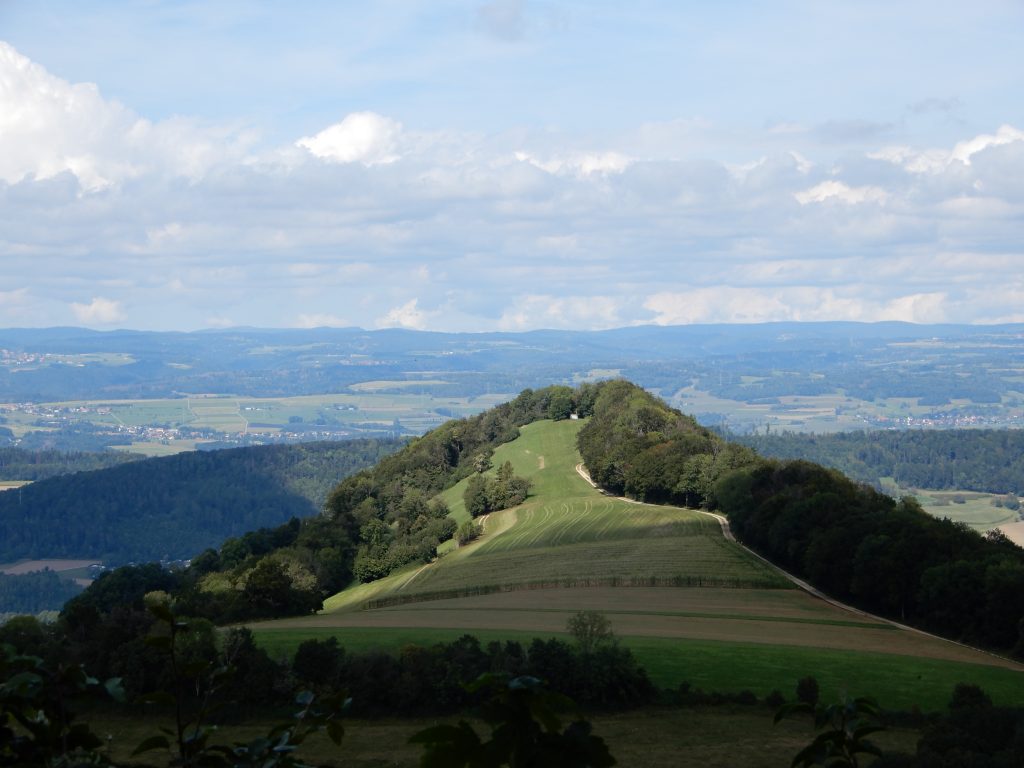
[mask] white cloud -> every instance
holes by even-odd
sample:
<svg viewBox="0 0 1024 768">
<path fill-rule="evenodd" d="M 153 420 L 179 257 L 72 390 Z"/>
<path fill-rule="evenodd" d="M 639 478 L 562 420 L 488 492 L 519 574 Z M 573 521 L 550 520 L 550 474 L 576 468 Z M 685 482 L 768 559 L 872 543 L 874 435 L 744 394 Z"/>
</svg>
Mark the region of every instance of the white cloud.
<svg viewBox="0 0 1024 768">
<path fill-rule="evenodd" d="M 26 286 L 0 302 L 0 313 L 21 323 L 65 323 L 71 302 L 104 297 L 75 305 L 83 323 L 112 324 L 130 314 L 157 328 L 215 325 L 351 325 L 469 330 L 608 327 L 635 323 L 797 319 L 891 319 L 973 321 L 1018 316 L 1020 304 L 1009 294 L 990 292 L 1020 272 L 1019 234 L 1024 215 L 1024 148 L 1020 130 L 1007 126 L 932 149 L 913 143 L 868 151 L 815 143 L 815 131 L 742 135 L 696 119 L 641 125 L 586 136 L 527 128 L 485 135 L 453 132 L 421 133 L 375 113 L 355 113 L 315 136 L 245 155 L 242 135 L 180 119 L 149 123 L 87 85 L 73 85 L 52 76 L 5 46 L 0 61 L 0 286 Z"/>
<path fill-rule="evenodd" d="M 993 134 L 981 134 L 955 144 L 952 149 L 930 149 L 920 150 L 907 146 L 891 146 L 869 153 L 868 157 L 887 161 L 902 167 L 912 173 L 918 174 L 942 172 L 955 162 L 970 166 L 975 155 L 989 148 L 1003 146 L 1024 140 L 1024 131 L 1009 125 L 1003 125 Z"/>
<path fill-rule="evenodd" d="M 85 192 L 96 192 L 153 171 L 197 180 L 216 162 L 238 156 L 247 140 L 224 129 L 204 129 L 188 119 L 176 118 L 156 123 L 145 120 L 120 104 L 103 98 L 97 86 L 91 83 L 72 84 L 54 76 L 0 40 L 0 179 L 12 184 L 26 178 L 47 179 L 70 172 Z"/>
<path fill-rule="evenodd" d="M 418 306 L 418 299 L 414 298 L 402 305 L 392 308 L 384 315 L 378 318 L 376 322 L 378 328 L 391 328 L 395 327 L 422 330 L 427 329 L 429 320 L 439 312 L 422 310 Z"/>
<path fill-rule="evenodd" d="M 622 173 L 633 163 L 632 159 L 618 152 L 604 152 L 574 153 L 563 156 L 554 156 L 546 160 L 539 159 L 526 151 L 516 151 L 515 156 L 516 160 L 527 163 L 554 175 L 570 175 L 581 177 Z"/>
<path fill-rule="evenodd" d="M 119 301 L 112 300 L 100 297 L 94 297 L 90 304 L 74 303 L 70 304 L 77 321 L 87 326 L 100 325 L 110 325 L 122 322 L 127 318 Z"/>
<path fill-rule="evenodd" d="M 332 125 L 313 136 L 300 139 L 296 145 L 307 150 L 317 157 L 340 163 L 351 163 L 358 162 L 368 166 L 392 163 L 399 159 L 398 142 L 402 132 L 402 124 L 373 112 L 358 112 L 349 114 L 340 122 Z"/>
<path fill-rule="evenodd" d="M 1009 125 L 1002 125 L 995 134 L 983 134 L 966 141 L 958 143 L 953 149 L 950 159 L 970 165 L 972 156 L 990 147 L 1003 145 L 1024 140 L 1024 132 Z"/>
<path fill-rule="evenodd" d="M 880 187 L 872 186 L 852 187 L 840 181 L 828 180 L 802 192 L 794 194 L 795 199 L 802 205 L 831 201 L 854 205 L 869 202 L 883 204 L 888 198 L 890 194 Z"/>
<path fill-rule="evenodd" d="M 525 295 L 517 298 L 513 304 L 504 310 L 498 324 L 499 330 L 516 331 L 539 329 L 571 329 L 575 328 L 606 329 L 624 325 L 620 312 L 622 304 L 621 299 L 607 296 L 575 296 Z"/>
<path fill-rule="evenodd" d="M 677 292 L 663 291 L 649 296 L 642 306 L 655 315 L 651 322 L 660 325 L 707 323 L 753 323 L 783 321 L 814 321 L 841 320 L 865 322 L 898 321 L 923 323 L 945 321 L 947 296 L 942 292 L 910 294 L 887 300 L 866 299 L 861 286 L 848 288 L 845 295 L 832 289 L 803 286 L 772 289 L 716 286 Z"/>
</svg>

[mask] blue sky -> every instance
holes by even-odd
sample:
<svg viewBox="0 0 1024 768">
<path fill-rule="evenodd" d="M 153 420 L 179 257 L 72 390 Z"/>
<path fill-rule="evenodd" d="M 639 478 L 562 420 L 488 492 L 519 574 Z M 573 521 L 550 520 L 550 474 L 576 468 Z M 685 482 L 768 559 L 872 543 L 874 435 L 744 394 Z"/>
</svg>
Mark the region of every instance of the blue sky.
<svg viewBox="0 0 1024 768">
<path fill-rule="evenodd" d="M 396 2 L 356 3 L 60 2 L 0 1 L 0 324 L 189 329 L 204 327 L 348 325 L 465 330 L 614 327 L 628 324 L 792 320 L 1024 321 L 1024 53 L 1024 6 L 1017 2 L 732 2 Z"/>
</svg>

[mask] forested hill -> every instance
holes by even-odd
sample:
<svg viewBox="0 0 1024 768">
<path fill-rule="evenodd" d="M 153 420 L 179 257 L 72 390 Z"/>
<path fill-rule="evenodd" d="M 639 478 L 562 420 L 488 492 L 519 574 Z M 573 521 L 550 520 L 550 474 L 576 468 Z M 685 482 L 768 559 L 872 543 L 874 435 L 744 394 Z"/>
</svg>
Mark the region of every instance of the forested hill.
<svg viewBox="0 0 1024 768">
<path fill-rule="evenodd" d="M 601 387 L 590 422 L 579 432 L 579 448 L 594 480 L 611 491 L 644 500 L 696 504 L 725 512 L 738 540 L 836 598 L 943 635 L 1024 658 L 1024 551 L 996 533 L 983 537 L 964 526 L 927 515 L 911 497 L 898 502 L 833 470 L 804 460 L 780 461 L 759 457 L 749 448 L 725 441 L 651 395 L 626 382 L 610 382 Z"/>
<path fill-rule="evenodd" d="M 31 450 L 15 447 L 0 447 L 0 480 L 16 480 L 35 481 L 76 472 L 102 469 L 144 459 L 144 455 L 110 450 L 101 452 L 63 451 L 49 449 L 43 450 Z"/>
<path fill-rule="evenodd" d="M 902 486 L 932 489 L 961 489 L 982 492 L 1024 494 L 1024 430 L 979 430 L 916 430 L 853 432 L 817 435 L 790 433 L 742 436 L 733 439 L 753 448 L 763 456 L 786 459 L 803 459 L 838 469 L 852 478 L 875 485 L 881 477 L 891 477 Z"/>
<path fill-rule="evenodd" d="M 494 448 L 518 437 L 520 427 L 542 418 L 568 419 L 572 413 L 589 414 L 598 386 L 585 384 L 575 389 L 563 385 L 524 391 L 513 400 L 471 418 L 449 421 L 371 467 L 345 478 L 330 494 L 322 515 L 232 537 L 194 558 L 191 567 L 180 573 L 159 575 L 165 581 L 137 580 L 129 568 L 104 575 L 77 600 L 76 605 L 106 605 L 125 601 L 121 584 L 130 584 L 137 598 L 150 589 L 173 591 L 182 611 L 220 623 L 307 613 L 320 607 L 324 598 L 348 586 L 353 580 L 372 581 L 408 564 L 431 562 L 439 544 L 452 538 L 458 528 L 446 505 L 435 495 L 471 475 L 488 473 Z M 523 500 L 529 484 L 500 467 L 483 481 L 484 508 L 496 508 Z"/>
<path fill-rule="evenodd" d="M 110 468 L 54 477 L 0 495 L 0 562 L 29 558 L 96 558 L 115 563 L 188 558 L 229 538 L 260 527 L 279 525 L 290 518 L 317 515 L 331 488 L 346 476 L 374 464 L 403 445 L 400 441 L 356 440 L 342 442 L 241 448 L 212 452 L 193 452 L 133 462 Z"/>
</svg>

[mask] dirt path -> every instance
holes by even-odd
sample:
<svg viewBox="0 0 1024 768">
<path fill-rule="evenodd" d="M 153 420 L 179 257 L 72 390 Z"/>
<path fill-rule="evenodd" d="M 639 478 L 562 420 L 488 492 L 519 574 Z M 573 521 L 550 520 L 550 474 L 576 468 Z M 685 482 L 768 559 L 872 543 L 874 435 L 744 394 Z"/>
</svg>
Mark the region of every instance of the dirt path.
<svg viewBox="0 0 1024 768">
<path fill-rule="evenodd" d="M 881 616 L 875 615 L 839 601 L 822 592 L 807 582 L 784 570 L 736 540 L 725 516 L 701 510 L 692 510 L 717 519 L 722 529 L 723 535 L 726 539 L 735 543 L 752 556 L 778 572 L 802 590 L 823 601 L 850 613 L 887 624 L 906 631 L 982 653 L 1005 661 L 1009 661 L 1006 657 L 924 631 Z M 593 487 L 608 495 L 592 479 L 581 462 L 575 466 L 577 473 Z M 614 497 L 635 503 L 641 503 L 626 497 Z M 1024 671 L 1024 667 L 1016 666 L 1017 670 Z"/>
</svg>

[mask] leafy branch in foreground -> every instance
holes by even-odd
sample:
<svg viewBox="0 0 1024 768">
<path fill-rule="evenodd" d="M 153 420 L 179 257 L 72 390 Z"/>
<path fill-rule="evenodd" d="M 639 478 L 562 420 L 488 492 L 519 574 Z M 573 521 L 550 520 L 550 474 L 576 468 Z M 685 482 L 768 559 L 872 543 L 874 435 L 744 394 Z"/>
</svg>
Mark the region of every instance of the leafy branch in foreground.
<svg viewBox="0 0 1024 768">
<path fill-rule="evenodd" d="M 790 768 L 806 768 L 817 765 L 856 768 L 860 765 L 856 756 L 862 753 L 881 757 L 882 751 L 865 737 L 886 729 L 879 721 L 880 711 L 876 702 L 870 698 L 847 699 L 828 706 L 823 705 L 813 706 L 806 702 L 797 702 L 785 705 L 775 714 L 775 724 L 791 714 L 805 713 L 813 716 L 816 730 L 827 728 L 795 756 Z"/>
<path fill-rule="evenodd" d="M 87 724 L 76 722 L 70 707 L 76 700 L 97 697 L 123 698 L 120 680 L 115 678 L 102 683 L 88 675 L 81 665 L 60 663 L 51 668 L 40 657 L 18 654 L 11 645 L 0 645 L 0 733 L 0 765 L 63 767 L 86 765 L 106 766 L 111 764 L 103 751 L 104 742 Z"/>
<path fill-rule="evenodd" d="M 497 768 L 504 765 L 513 768 L 605 768 L 616 764 L 602 738 L 592 735 L 590 723 L 579 718 L 564 729 L 555 711 L 575 706 L 567 697 L 544 689 L 540 680 L 532 677 L 518 677 L 510 680 L 493 674 L 484 674 L 466 688 L 470 692 L 491 691 L 491 696 L 480 708 L 480 718 L 491 727 L 491 738 L 485 742 L 465 720 L 455 725 L 438 725 L 414 734 L 409 743 L 423 744 L 425 751 L 421 759 L 422 768 Z"/>
<path fill-rule="evenodd" d="M 147 643 L 166 652 L 174 683 L 174 693 L 160 692 L 146 697 L 150 703 L 174 705 L 175 728 L 162 728 L 162 733 L 147 738 L 133 751 L 133 756 L 157 749 L 172 751 L 171 765 L 210 768 L 239 768 L 243 766 L 258 766 L 262 768 L 307 768 L 294 753 L 310 735 L 324 731 L 335 745 L 340 745 L 345 731 L 339 716 L 350 704 L 343 694 L 326 697 L 314 707 L 315 696 L 309 691 L 301 691 L 294 701 L 300 708 L 291 722 L 274 726 L 266 735 L 245 743 L 236 743 L 230 746 L 209 743 L 218 728 L 208 723 L 220 707 L 215 702 L 219 691 L 231 681 L 236 673 L 229 658 L 201 659 L 183 662 L 179 638 L 191 630 L 191 625 L 175 616 L 169 604 L 159 601 L 149 601 L 148 609 L 167 630 L 167 634 L 147 637 Z M 186 687 L 198 697 L 199 703 L 192 718 L 188 717 Z"/>
</svg>

